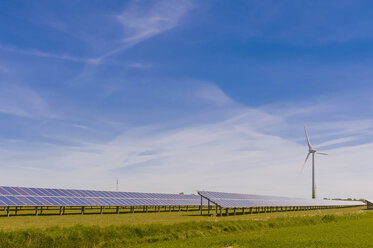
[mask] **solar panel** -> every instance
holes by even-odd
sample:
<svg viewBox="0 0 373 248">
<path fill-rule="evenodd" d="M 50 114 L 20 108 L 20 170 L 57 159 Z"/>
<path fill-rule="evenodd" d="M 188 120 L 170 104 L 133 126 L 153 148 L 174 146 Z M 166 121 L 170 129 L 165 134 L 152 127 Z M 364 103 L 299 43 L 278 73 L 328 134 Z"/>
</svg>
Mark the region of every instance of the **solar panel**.
<svg viewBox="0 0 373 248">
<path fill-rule="evenodd" d="M 159 205 L 166 206 L 200 206 L 200 196 L 196 195 L 168 194 L 149 193 L 129 192 L 104 191 L 82 190 L 60 189 L 29 188 L 23 187 L 14 187 L 0 186 L 0 207 L 17 206 L 161 206 Z M 202 201 L 206 206 L 207 201 Z"/>
<path fill-rule="evenodd" d="M 229 193 L 219 192 L 199 191 L 198 194 L 209 201 L 220 207 L 225 208 L 234 208 L 257 207 L 277 207 L 292 206 L 296 207 L 307 206 L 307 207 L 314 206 L 359 206 L 366 205 L 362 202 L 358 201 L 348 201 L 330 200 L 310 199 L 296 198 L 273 196 L 255 195 L 249 194 L 245 194 Z"/>
<path fill-rule="evenodd" d="M 0 187 L 0 195 L 5 195 L 10 194 L 6 191 L 5 190 L 3 187 Z"/>
<path fill-rule="evenodd" d="M 6 204 L 3 206 L 13 206 L 17 205 L 6 196 L 0 196 L 0 200 L 4 203 Z"/>
</svg>

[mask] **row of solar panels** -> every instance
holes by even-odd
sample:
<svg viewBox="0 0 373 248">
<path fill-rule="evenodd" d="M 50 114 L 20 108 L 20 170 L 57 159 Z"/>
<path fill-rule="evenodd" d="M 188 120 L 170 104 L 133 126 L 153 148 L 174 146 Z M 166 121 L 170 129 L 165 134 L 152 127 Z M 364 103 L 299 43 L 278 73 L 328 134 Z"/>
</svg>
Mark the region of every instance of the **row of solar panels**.
<svg viewBox="0 0 373 248">
<path fill-rule="evenodd" d="M 199 191 L 198 194 L 204 198 L 219 206 L 219 207 L 228 208 L 256 207 L 268 207 L 301 206 L 361 206 L 366 204 L 360 201 L 345 201 L 329 200 L 309 199 L 295 198 L 272 196 L 254 195 L 244 194 L 216 192 L 203 191 Z"/>
<path fill-rule="evenodd" d="M 144 193 L 123 192 L 103 191 L 81 190 L 53 189 L 30 188 L 20 187 L 4 187 L 0 187 L 0 206 L 4 207 L 11 206 L 196 206 L 201 204 L 201 200 L 200 196 L 196 195 L 170 194 Z M 205 200 L 202 204 L 206 204 Z"/>
<path fill-rule="evenodd" d="M 195 199 L 199 197 L 195 195 L 169 194 L 149 193 L 129 192 L 107 191 L 83 190 L 61 189 L 36 188 L 18 187 L 14 187 L 0 186 L 0 196 L 51 196 L 62 197 L 87 197 L 114 198 L 147 198 L 154 199 L 152 198 L 163 199 Z"/>
<path fill-rule="evenodd" d="M 193 200 L 189 199 L 152 199 L 140 198 L 136 199 L 114 198 L 98 198 L 100 197 L 92 198 L 64 197 L 55 197 L 15 196 L 0 196 L 0 206 L 193 206 L 200 205 L 200 199 Z"/>
</svg>

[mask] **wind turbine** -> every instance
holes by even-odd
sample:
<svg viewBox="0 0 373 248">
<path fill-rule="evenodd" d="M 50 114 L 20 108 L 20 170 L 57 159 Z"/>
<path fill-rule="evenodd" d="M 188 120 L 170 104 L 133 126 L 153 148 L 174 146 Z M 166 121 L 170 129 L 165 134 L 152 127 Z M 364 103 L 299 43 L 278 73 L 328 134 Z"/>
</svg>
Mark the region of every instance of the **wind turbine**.
<svg viewBox="0 0 373 248">
<path fill-rule="evenodd" d="M 309 150 L 308 149 L 308 153 L 302 167 L 302 171 L 308 159 L 310 154 L 312 154 L 312 197 L 313 199 L 316 198 L 315 178 L 314 169 L 314 160 L 315 154 L 328 155 L 327 153 L 320 152 L 318 151 L 311 145 L 306 128 L 306 126 L 304 126 L 305 133 Z"/>
</svg>

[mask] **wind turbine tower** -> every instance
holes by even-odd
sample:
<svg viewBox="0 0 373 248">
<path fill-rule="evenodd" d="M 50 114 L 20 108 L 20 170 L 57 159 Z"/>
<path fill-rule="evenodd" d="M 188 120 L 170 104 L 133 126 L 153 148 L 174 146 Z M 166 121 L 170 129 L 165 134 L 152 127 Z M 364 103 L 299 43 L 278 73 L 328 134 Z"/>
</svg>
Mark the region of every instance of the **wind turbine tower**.
<svg viewBox="0 0 373 248">
<path fill-rule="evenodd" d="M 312 155 L 312 198 L 315 199 L 316 197 L 315 178 L 315 167 L 315 154 L 328 155 L 327 153 L 320 152 L 318 151 L 311 145 L 306 128 L 306 126 L 304 126 L 305 133 L 309 150 L 308 149 L 308 153 L 302 167 L 302 171 L 311 153 Z"/>
</svg>

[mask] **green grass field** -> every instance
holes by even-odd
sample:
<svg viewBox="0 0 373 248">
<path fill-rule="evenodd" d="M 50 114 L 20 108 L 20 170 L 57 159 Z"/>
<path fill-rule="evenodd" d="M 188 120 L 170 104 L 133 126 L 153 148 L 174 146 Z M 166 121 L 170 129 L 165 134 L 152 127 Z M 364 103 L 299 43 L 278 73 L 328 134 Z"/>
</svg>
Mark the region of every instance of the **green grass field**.
<svg viewBox="0 0 373 248">
<path fill-rule="evenodd" d="M 373 247 L 373 212 L 368 211 L 361 207 L 349 208 L 304 211 L 267 213 L 224 217 L 208 216 L 200 216 L 198 211 L 180 212 L 140 213 L 123 213 L 118 215 L 113 212 L 104 215 L 92 214 L 81 215 L 77 213 L 61 216 L 54 214 L 40 216 L 17 216 L 7 217 L 3 215 L 0 218 L 0 247 L 230 247 L 369 247 Z"/>
</svg>

